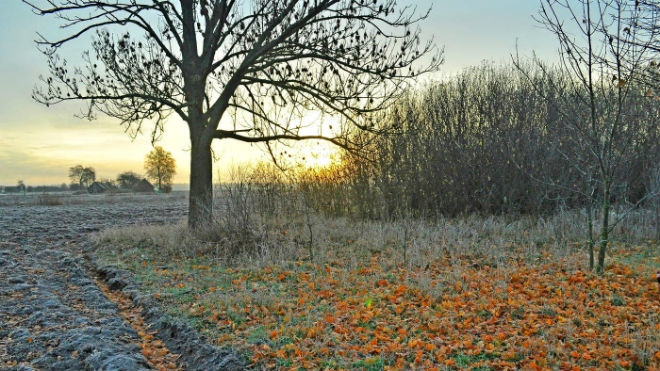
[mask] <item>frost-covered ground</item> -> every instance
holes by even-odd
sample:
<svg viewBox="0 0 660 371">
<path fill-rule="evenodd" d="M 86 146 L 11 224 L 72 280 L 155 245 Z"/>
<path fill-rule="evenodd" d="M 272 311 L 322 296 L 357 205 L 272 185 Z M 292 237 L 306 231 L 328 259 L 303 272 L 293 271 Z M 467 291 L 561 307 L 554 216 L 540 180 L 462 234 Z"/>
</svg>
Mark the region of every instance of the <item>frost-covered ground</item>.
<svg viewBox="0 0 660 371">
<path fill-rule="evenodd" d="M 94 275 L 89 271 L 80 253 L 87 242 L 87 234 L 109 227 L 136 224 L 166 223 L 179 220 L 186 215 L 186 198 L 180 195 L 141 195 L 91 196 L 53 195 L 50 203 L 62 205 L 47 206 L 48 202 L 33 202 L 26 198 L 12 206 L 6 203 L 0 209 L 0 370 L 138 370 L 150 368 L 136 344 L 138 336 L 119 314 L 116 305 L 107 299 L 97 285 Z"/>
</svg>

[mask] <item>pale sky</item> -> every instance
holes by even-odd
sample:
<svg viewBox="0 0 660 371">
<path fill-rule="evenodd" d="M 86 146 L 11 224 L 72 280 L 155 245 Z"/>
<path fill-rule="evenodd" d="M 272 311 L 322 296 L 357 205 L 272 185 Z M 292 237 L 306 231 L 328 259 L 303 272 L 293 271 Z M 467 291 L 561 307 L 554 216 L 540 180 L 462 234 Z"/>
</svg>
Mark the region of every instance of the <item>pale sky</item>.
<svg viewBox="0 0 660 371">
<path fill-rule="evenodd" d="M 118 173 L 129 170 L 143 174 L 143 158 L 151 149 L 149 130 L 133 141 L 123 131 L 116 120 L 104 116 L 92 122 L 74 117 L 83 105 L 67 103 L 48 108 L 33 101 L 31 95 L 33 87 L 38 84 L 39 75 L 47 72 L 45 59 L 37 50 L 33 41 L 37 32 L 48 35 L 58 32 L 58 24 L 53 18 L 36 16 L 19 0 L 0 0 L 0 83 L 0 185 L 15 185 L 19 178 L 29 185 L 68 183 L 67 172 L 69 167 L 79 164 L 95 167 L 99 178 L 116 178 Z M 435 38 L 436 43 L 445 48 L 445 63 L 434 79 L 450 76 L 467 67 L 490 61 L 497 63 L 509 63 L 517 45 L 522 56 L 531 56 L 533 50 L 544 60 L 555 60 L 557 44 L 552 35 L 535 23 L 532 18 L 538 11 L 538 0 L 422 0 L 416 2 L 422 9 L 433 3 L 432 15 L 421 26 L 424 35 Z M 189 174 L 189 137 L 186 125 L 175 118 L 168 122 L 164 136 L 157 144 L 172 152 L 177 162 L 178 173 L 174 183 L 187 183 Z M 231 165 L 239 165 L 264 157 L 263 152 L 256 147 L 232 141 L 215 142 L 214 149 L 219 158 L 215 166 L 216 174 L 226 174 Z M 73 59 L 81 54 L 82 44 L 64 50 Z"/>
</svg>

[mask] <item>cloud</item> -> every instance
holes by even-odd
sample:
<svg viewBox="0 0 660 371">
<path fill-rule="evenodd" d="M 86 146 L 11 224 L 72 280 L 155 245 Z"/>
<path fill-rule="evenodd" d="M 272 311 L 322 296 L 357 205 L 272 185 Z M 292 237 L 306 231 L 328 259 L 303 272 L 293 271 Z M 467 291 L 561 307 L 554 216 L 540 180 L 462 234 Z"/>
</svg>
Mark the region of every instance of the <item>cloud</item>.
<svg viewBox="0 0 660 371">
<path fill-rule="evenodd" d="M 28 184 L 58 184 L 63 182 L 62 169 L 57 166 L 53 163 L 44 158 L 36 157 L 20 151 L 6 149 L 2 143 L 3 148 L 0 152 L 0 164 L 3 164 L 0 168 L 0 185 L 14 185 L 19 179 L 23 180 Z"/>
</svg>

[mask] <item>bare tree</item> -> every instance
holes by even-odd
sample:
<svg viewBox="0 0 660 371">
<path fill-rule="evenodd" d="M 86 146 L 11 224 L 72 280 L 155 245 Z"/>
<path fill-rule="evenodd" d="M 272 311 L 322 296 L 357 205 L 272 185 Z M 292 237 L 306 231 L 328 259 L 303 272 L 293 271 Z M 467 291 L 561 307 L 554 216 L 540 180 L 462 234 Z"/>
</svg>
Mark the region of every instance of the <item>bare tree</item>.
<svg viewBox="0 0 660 371">
<path fill-rule="evenodd" d="M 650 43 L 655 37 L 656 31 L 641 32 L 637 20 L 646 13 L 637 0 L 542 0 L 539 21 L 558 38 L 560 56 L 559 77 L 546 73 L 545 82 L 557 90 L 566 90 L 571 93 L 563 96 L 564 102 L 558 109 L 565 127 L 573 141 L 572 148 L 557 148 L 558 153 L 567 159 L 584 180 L 581 184 L 571 185 L 575 191 L 583 196 L 587 205 L 590 266 L 594 265 L 593 246 L 597 243 L 599 247 L 596 271 L 603 272 L 610 232 L 622 218 L 611 219 L 613 191 L 619 184 L 619 174 L 626 169 L 625 159 L 644 141 L 639 135 L 649 132 L 639 125 L 657 126 L 655 120 L 639 120 L 635 117 L 643 113 L 643 104 L 651 98 L 639 81 L 647 62 Z M 600 206 L 600 230 L 596 241 L 593 236 L 592 204 L 598 199 Z M 547 71 L 547 67 L 539 62 L 540 69 Z M 521 66 L 521 61 L 515 60 L 516 65 Z"/>
<path fill-rule="evenodd" d="M 80 190 L 82 190 L 96 180 L 96 174 L 94 168 L 90 167 L 84 167 L 81 165 L 77 165 L 70 168 L 69 171 L 69 177 L 73 183 L 75 183 L 79 185 Z"/>
<path fill-rule="evenodd" d="M 431 41 L 421 43 L 419 29 L 411 29 L 429 13 L 418 14 L 414 6 L 398 6 L 396 0 L 172 0 L 24 0 L 37 14 L 55 16 L 61 20 L 65 35 L 56 39 L 41 38 L 38 42 L 44 49 L 50 72 L 34 95 L 35 99 L 48 105 L 70 100 L 84 100 L 89 104 L 83 115 L 92 118 L 97 111 L 117 118 L 134 134 L 147 124 L 153 124 L 154 141 L 161 134 L 167 117 L 174 112 L 188 124 L 191 143 L 191 158 L 189 226 L 196 228 L 212 220 L 212 165 L 211 144 L 214 139 L 232 139 L 252 143 L 265 143 L 268 149 L 272 141 L 314 139 L 326 140 L 349 150 L 356 147 L 341 130 L 308 135 L 301 133 L 303 115 L 310 109 L 341 117 L 347 127 L 376 132 L 380 129 L 364 114 L 382 109 L 416 76 L 437 69 L 441 61 L 441 54 Z M 94 33 L 91 51 L 86 52 L 82 66 L 72 66 L 56 53 L 62 46 L 89 33 Z M 221 125 L 222 117 L 232 119 Z"/>
</svg>

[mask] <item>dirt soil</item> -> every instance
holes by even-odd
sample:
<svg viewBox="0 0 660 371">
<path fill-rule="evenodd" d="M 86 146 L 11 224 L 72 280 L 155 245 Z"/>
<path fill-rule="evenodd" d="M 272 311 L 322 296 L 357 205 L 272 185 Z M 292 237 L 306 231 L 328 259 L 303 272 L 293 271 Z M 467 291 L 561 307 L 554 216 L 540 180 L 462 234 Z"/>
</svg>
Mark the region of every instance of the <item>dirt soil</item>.
<svg viewBox="0 0 660 371">
<path fill-rule="evenodd" d="M 145 370 L 152 369 L 139 346 L 140 339 L 138 333 L 124 318 L 115 304 L 99 288 L 96 275 L 89 268 L 82 254 L 87 242 L 89 233 L 113 226 L 174 222 L 185 216 L 186 206 L 184 200 L 164 197 L 146 199 L 141 203 L 129 202 L 51 206 L 28 206 L 0 207 L 0 370 Z"/>
</svg>

